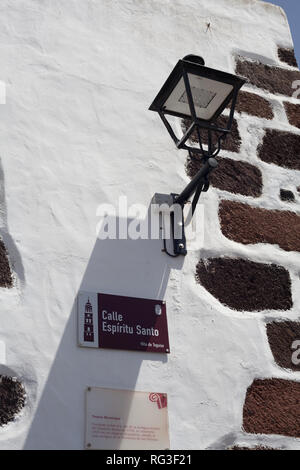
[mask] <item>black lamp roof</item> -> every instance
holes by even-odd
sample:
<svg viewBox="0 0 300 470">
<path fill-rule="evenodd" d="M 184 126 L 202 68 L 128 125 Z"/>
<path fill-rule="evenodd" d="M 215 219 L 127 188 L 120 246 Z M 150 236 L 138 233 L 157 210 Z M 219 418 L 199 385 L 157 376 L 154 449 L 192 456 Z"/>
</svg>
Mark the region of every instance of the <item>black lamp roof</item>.
<svg viewBox="0 0 300 470">
<path fill-rule="evenodd" d="M 159 112 L 164 111 L 164 104 L 182 77 L 184 72 L 206 78 L 223 83 L 229 84 L 233 86 L 233 89 L 222 105 L 215 114 L 212 119 L 212 120 L 222 112 L 231 100 L 234 93 L 240 89 L 246 81 L 245 79 L 239 76 L 230 74 L 219 70 L 212 69 L 200 64 L 200 62 L 190 61 L 188 57 L 195 57 L 191 55 L 179 60 L 149 108 L 149 110 Z M 165 110 L 166 115 L 167 114 L 173 115 L 184 118 L 188 116 L 183 115 L 171 111 Z"/>
</svg>

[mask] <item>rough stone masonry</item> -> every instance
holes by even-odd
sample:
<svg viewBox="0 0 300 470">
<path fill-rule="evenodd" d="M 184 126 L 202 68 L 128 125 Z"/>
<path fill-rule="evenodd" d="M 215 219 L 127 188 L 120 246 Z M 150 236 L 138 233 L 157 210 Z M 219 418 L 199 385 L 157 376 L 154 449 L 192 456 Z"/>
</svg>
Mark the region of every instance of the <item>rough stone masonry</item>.
<svg viewBox="0 0 300 470">
<path fill-rule="evenodd" d="M 261 160 L 269 165 L 283 168 L 292 172 L 300 170 L 300 135 L 297 131 L 300 127 L 300 100 L 297 104 L 293 96 L 293 82 L 300 79 L 300 74 L 293 50 L 278 47 L 278 57 L 281 63 L 277 65 L 267 65 L 259 61 L 240 56 L 236 57 L 236 73 L 243 76 L 248 80 L 247 91 L 242 91 L 236 107 L 237 114 L 233 135 L 224 150 L 229 150 L 225 158 L 219 158 L 219 166 L 212 176 L 211 184 L 220 190 L 219 215 L 220 227 L 224 236 L 238 244 L 254 246 L 258 244 L 272 244 L 287 252 L 287 256 L 292 256 L 292 252 L 300 252 L 300 202 L 296 186 L 288 191 L 282 188 L 272 196 L 278 201 L 276 209 L 263 208 L 261 204 L 257 206 L 254 201 L 264 196 L 264 184 L 268 176 L 267 166 L 263 176 L 259 165 L 255 166 L 239 159 L 239 153 L 243 143 L 239 131 L 239 124 L 245 114 L 253 117 L 252 126 L 263 130 L 263 137 L 257 148 L 257 161 Z M 278 310 L 282 312 L 273 322 L 266 324 L 266 338 L 277 365 L 287 370 L 299 370 L 300 360 L 293 361 L 293 344 L 300 345 L 300 321 L 287 321 L 285 312 L 292 308 L 291 280 L 288 271 L 274 259 L 272 264 L 255 263 L 246 259 L 222 257 L 198 261 L 195 279 L 223 304 L 234 310 L 243 311 L 255 311 Z M 246 433 L 255 434 L 276 434 L 300 438 L 300 385 L 291 375 L 290 379 L 267 378 L 254 380 L 247 390 L 243 412 L 243 428 Z M 202 165 L 197 155 L 188 157 L 186 165 L 187 174 L 192 178 Z M 277 122 L 273 124 L 275 106 L 280 107 L 290 130 L 281 129 Z M 283 207 L 279 200 L 287 202 L 296 201 L 296 207 Z M 233 199 L 228 197 L 231 193 L 237 196 Z M 288 198 L 284 197 L 285 192 L 292 195 Z M 239 195 L 249 197 L 241 199 Z"/>
</svg>

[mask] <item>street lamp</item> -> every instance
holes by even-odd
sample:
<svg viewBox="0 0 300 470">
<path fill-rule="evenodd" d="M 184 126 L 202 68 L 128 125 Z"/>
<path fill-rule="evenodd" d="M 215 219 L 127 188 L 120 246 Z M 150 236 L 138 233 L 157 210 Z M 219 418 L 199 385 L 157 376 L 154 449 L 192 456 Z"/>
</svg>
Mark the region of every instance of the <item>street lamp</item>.
<svg viewBox="0 0 300 470">
<path fill-rule="evenodd" d="M 164 195 L 156 193 L 153 199 L 154 204 L 164 202 L 170 206 L 175 204 L 181 206 L 181 213 L 180 220 L 175 220 L 174 212 L 171 213 L 171 220 L 173 239 L 174 255 L 166 250 L 165 238 L 164 243 L 165 251 L 171 256 L 187 255 L 184 229 L 183 208 L 190 197 L 196 192 L 192 204 L 192 214 L 193 214 L 201 192 L 207 190 L 209 186 L 208 175 L 217 165 L 215 158 L 221 150 L 221 143 L 231 131 L 235 107 L 239 90 L 246 81 L 241 77 L 206 67 L 203 58 L 195 55 L 188 55 L 178 62 L 151 105 L 149 109 L 158 113 L 171 137 L 179 149 L 187 149 L 192 157 L 193 153 L 201 154 L 203 166 L 184 190 L 179 194 Z M 167 115 L 189 120 L 189 124 L 181 137 L 177 137 L 170 123 L 167 119 Z M 220 124 L 218 119 L 226 107 L 230 108 L 226 116 L 221 117 L 227 120 L 226 126 Z M 196 135 L 199 147 L 191 145 L 187 142 L 192 135 Z M 175 236 L 176 224 L 182 227 L 181 236 Z"/>
</svg>

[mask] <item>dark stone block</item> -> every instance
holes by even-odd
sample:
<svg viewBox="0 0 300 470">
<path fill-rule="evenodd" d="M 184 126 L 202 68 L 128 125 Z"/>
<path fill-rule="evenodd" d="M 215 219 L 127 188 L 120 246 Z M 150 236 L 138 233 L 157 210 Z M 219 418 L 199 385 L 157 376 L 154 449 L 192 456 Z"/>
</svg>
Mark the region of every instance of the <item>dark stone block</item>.
<svg viewBox="0 0 300 470">
<path fill-rule="evenodd" d="M 249 433 L 260 434 L 272 434 L 283 435 L 298 438 L 300 437 L 300 382 L 296 382 L 288 380 L 272 378 L 270 379 L 256 379 L 248 389 L 243 410 L 243 426 L 245 431 Z"/>
<path fill-rule="evenodd" d="M 297 104 L 286 102 L 284 104 L 288 119 L 290 124 L 300 129 L 300 104 Z"/>
<path fill-rule="evenodd" d="M 268 163 L 272 163 L 285 168 L 300 170 L 300 135 L 284 131 L 280 131 L 271 129 L 267 129 L 262 144 L 258 148 L 258 155 L 260 159 Z"/>
<path fill-rule="evenodd" d="M 275 117 L 270 102 L 264 98 L 256 94 L 248 92 L 240 91 L 239 93 L 237 102 L 235 110 L 240 113 L 245 113 L 254 116 L 271 120 Z"/>
<path fill-rule="evenodd" d="M 19 413 L 25 404 L 25 390 L 21 382 L 11 377 L 7 376 L 0 376 L 0 426 L 7 424 L 8 422 L 13 421 L 17 413 Z"/>
<path fill-rule="evenodd" d="M 264 446 L 258 445 L 253 447 L 249 447 L 239 446 L 236 445 L 236 446 L 230 448 L 227 450 L 244 451 L 261 451 L 278 450 L 276 449 Z"/>
<path fill-rule="evenodd" d="M 282 201 L 289 202 L 295 202 L 295 197 L 293 192 L 289 190 L 281 189 L 280 190 L 280 197 Z"/>
<path fill-rule="evenodd" d="M 298 347 L 292 347 L 295 341 L 300 341 L 300 322 L 284 321 L 280 321 L 267 324 L 267 335 L 270 347 L 276 362 L 279 366 L 287 369 L 291 369 L 296 371 L 300 371 L 300 343 Z"/>
<path fill-rule="evenodd" d="M 238 59 L 236 66 L 236 73 L 246 78 L 253 85 L 257 87 L 268 91 L 275 94 L 285 95 L 291 97 L 295 91 L 292 87 L 293 82 L 300 79 L 300 71 L 266 65 L 261 63 L 252 61 Z"/>
<path fill-rule="evenodd" d="M 218 158 L 218 166 L 210 175 L 210 181 L 213 186 L 219 189 L 247 196 L 258 197 L 262 194 L 262 176 L 260 170 L 255 166 L 243 161 L 237 161 L 227 158 Z M 188 157 L 186 165 L 186 170 L 189 177 L 193 178 L 200 169 L 203 163 L 201 161 L 200 157 L 195 154 Z"/>
<path fill-rule="evenodd" d="M 292 307 L 291 282 L 289 274 L 287 270 L 280 266 L 263 264 L 240 259 L 233 259 L 232 258 L 213 258 L 205 260 L 201 260 L 197 265 L 196 270 L 196 280 L 201 284 L 215 297 L 223 304 L 233 309 L 240 311 L 260 311 L 268 309 L 281 310 L 288 310 Z"/>
<path fill-rule="evenodd" d="M 294 49 L 284 48 L 278 48 L 278 56 L 281 61 L 289 65 L 294 67 L 298 67 L 297 61 L 295 56 L 295 52 Z"/>
<path fill-rule="evenodd" d="M 300 216 L 294 212 L 278 210 L 271 210 L 253 207 L 247 204 L 227 200 L 223 200 L 220 205 L 219 214 L 222 232 L 226 237 L 239 243 L 246 244 L 268 243 L 277 245 L 287 251 L 300 251 Z"/>
<path fill-rule="evenodd" d="M 0 286 L 3 287 L 12 287 L 12 278 L 10 266 L 8 260 L 7 254 L 3 241 L 0 240 Z"/>
</svg>

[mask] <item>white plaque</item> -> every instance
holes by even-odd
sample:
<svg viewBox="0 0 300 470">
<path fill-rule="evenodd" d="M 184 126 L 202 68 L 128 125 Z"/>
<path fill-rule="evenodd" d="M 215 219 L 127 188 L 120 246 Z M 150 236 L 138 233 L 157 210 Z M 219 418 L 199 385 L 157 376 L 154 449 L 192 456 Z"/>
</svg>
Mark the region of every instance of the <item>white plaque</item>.
<svg viewBox="0 0 300 470">
<path fill-rule="evenodd" d="M 158 450 L 169 449 L 170 445 L 169 440 L 168 420 L 167 395 L 163 393 L 143 392 L 135 391 L 88 387 L 86 393 L 86 422 L 85 445 L 85 449 L 130 450 Z"/>
</svg>

